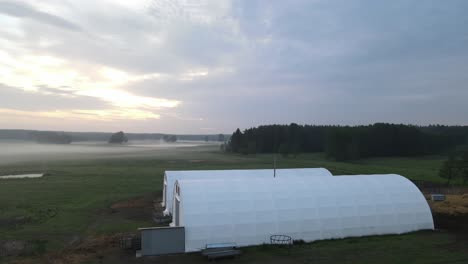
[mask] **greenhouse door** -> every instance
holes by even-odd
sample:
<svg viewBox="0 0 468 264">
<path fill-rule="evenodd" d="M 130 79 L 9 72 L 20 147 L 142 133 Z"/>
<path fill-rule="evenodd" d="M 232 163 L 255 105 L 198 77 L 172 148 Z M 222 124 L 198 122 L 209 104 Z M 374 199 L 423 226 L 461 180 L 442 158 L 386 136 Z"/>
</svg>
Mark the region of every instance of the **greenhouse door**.
<svg viewBox="0 0 468 264">
<path fill-rule="evenodd" d="M 167 190 L 167 184 L 165 181 L 163 189 L 163 201 L 162 201 L 164 206 L 167 208 L 167 200 L 166 196 Z"/>
<path fill-rule="evenodd" d="M 180 201 L 177 197 L 175 200 L 175 225 L 177 228 L 180 224 Z"/>
</svg>

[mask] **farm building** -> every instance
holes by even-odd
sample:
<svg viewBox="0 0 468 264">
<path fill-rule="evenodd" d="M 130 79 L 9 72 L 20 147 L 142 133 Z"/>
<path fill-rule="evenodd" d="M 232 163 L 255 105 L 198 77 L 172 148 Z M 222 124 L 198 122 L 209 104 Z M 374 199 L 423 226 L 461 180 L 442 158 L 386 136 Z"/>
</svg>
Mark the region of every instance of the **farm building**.
<svg viewBox="0 0 468 264">
<path fill-rule="evenodd" d="M 331 172 L 323 168 L 296 168 L 294 169 L 276 169 L 276 172 L 272 169 L 234 170 L 203 170 L 181 171 L 166 171 L 164 176 L 163 189 L 162 206 L 166 208 L 164 212 L 165 215 L 172 214 L 172 204 L 174 189 L 174 187 L 176 180 L 194 179 L 231 179 L 264 178 L 273 179 L 274 173 L 276 177 L 289 177 L 294 176 L 303 177 L 332 176 Z"/>
<path fill-rule="evenodd" d="M 273 179 L 263 177 L 230 179 L 177 180 L 175 189 L 173 222 L 178 233 L 178 250 L 184 252 L 200 251 L 208 244 L 232 242 L 240 246 L 257 245 L 270 242 L 270 235 L 287 235 L 296 240 L 312 241 L 326 239 L 389 234 L 399 234 L 418 230 L 433 229 L 434 225 L 430 209 L 423 195 L 413 183 L 401 176 L 393 175 L 364 175 L 329 177 L 277 177 Z M 150 234 L 145 237 L 149 242 L 152 238 Z"/>
</svg>

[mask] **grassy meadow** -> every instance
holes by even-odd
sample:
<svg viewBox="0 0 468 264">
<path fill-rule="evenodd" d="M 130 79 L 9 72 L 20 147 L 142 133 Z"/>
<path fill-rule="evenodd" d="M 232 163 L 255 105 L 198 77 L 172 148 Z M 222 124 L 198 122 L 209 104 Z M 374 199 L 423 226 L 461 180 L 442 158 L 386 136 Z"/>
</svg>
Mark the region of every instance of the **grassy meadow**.
<svg viewBox="0 0 468 264">
<path fill-rule="evenodd" d="M 0 175 L 23 173 L 47 172 L 43 178 L 31 179 L 16 179 L 0 180 L 0 240 L 14 240 L 31 241 L 37 244 L 37 254 L 58 251 L 84 238 L 133 231 L 139 227 L 154 226 L 150 215 L 128 217 L 108 210 L 113 204 L 137 197 L 147 196 L 160 198 L 164 170 L 256 168 L 272 168 L 273 155 L 253 155 L 247 156 L 221 153 L 215 144 L 194 147 L 183 147 L 168 149 L 148 149 L 131 151 L 121 155 L 88 154 L 86 158 L 75 159 L 71 158 L 50 160 L 46 155 L 41 159 L 18 161 L 0 165 Z M 442 257 L 446 252 L 446 248 L 437 248 L 438 244 L 456 245 L 460 243 L 452 233 L 421 232 L 402 236 L 393 236 L 377 238 L 368 238 L 322 242 L 304 245 L 294 249 L 293 259 L 300 263 L 307 263 L 316 258 L 324 260 L 315 263 L 329 263 L 329 259 L 319 253 L 335 255 L 338 259 L 347 260 L 338 249 L 343 248 L 345 253 L 357 246 L 379 249 L 374 253 L 365 252 L 365 259 L 359 263 L 369 263 L 366 258 L 384 255 L 405 258 L 405 247 L 436 263 L 444 263 Z M 412 179 L 443 182 L 437 175 L 440 165 L 445 157 L 392 158 L 366 159 L 350 163 L 341 163 L 327 160 L 322 153 L 314 153 L 285 158 L 278 156 L 277 167 L 324 167 L 336 174 L 398 173 Z M 270 262 L 270 258 L 276 256 L 269 250 L 259 247 L 252 249 L 247 249 L 242 259 L 249 263 Z M 451 259 L 468 259 L 468 250 L 457 249 Z M 182 260 L 195 261 L 197 258 L 189 255 L 167 260 L 167 262 Z M 358 260 L 359 253 L 350 252 L 351 259 Z M 139 264 L 143 260 L 129 259 Z M 392 247 L 389 252 L 385 245 Z M 6 261 L 16 261 L 10 258 Z M 437 258 L 430 257 L 437 254 Z"/>
</svg>

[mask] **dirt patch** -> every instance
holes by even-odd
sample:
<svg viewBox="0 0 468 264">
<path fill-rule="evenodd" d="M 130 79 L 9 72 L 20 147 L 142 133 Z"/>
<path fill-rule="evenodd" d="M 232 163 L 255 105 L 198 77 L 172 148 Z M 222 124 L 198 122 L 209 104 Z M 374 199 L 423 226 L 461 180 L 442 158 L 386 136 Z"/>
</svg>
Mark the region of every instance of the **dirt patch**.
<svg viewBox="0 0 468 264">
<path fill-rule="evenodd" d="M 152 219 L 152 217 L 155 207 L 159 206 L 159 201 L 161 194 L 154 193 L 143 196 L 135 197 L 124 201 L 120 201 L 113 204 L 108 208 L 100 211 L 101 213 L 108 214 L 112 214 L 113 216 L 131 220 L 139 220 L 146 221 Z"/>
<path fill-rule="evenodd" d="M 0 257 L 10 257 L 25 256 L 40 255 L 45 252 L 46 248 L 47 241 L 43 240 L 30 240 L 26 241 L 20 240 L 7 240 L 5 241 L 0 241 Z"/>
<path fill-rule="evenodd" d="M 18 228 L 25 224 L 30 222 L 32 221 L 30 217 L 22 216 L 18 216 L 16 217 L 4 218 L 0 218 L 0 226 L 4 228 Z"/>
<path fill-rule="evenodd" d="M 429 200 L 428 202 L 432 210 L 435 226 L 436 228 L 454 231 L 460 234 L 468 234 L 468 194 L 461 195 L 446 195 L 446 200 L 442 201 L 436 202 Z M 430 195 L 426 198 L 430 199 Z"/>
<path fill-rule="evenodd" d="M 115 234 L 113 235 L 102 235 L 82 238 L 78 236 L 73 237 L 64 249 L 58 252 L 51 252 L 35 258 L 27 258 L 21 259 L 14 263 L 34 264 L 38 263 L 57 264 L 77 264 L 92 260 L 96 260 L 95 262 L 100 263 L 104 258 L 108 259 L 108 252 L 110 251 L 118 253 L 122 251 L 119 246 L 119 240 L 123 234 Z M 108 207 L 98 211 L 98 215 L 105 216 L 112 215 L 112 217 L 146 221 L 151 219 L 156 207 L 160 207 L 160 201 L 161 193 L 153 193 L 142 196 L 135 197 L 127 200 L 117 202 Z M 130 257 L 134 258 L 134 250 Z"/>
<path fill-rule="evenodd" d="M 90 259 L 94 258 L 99 259 L 103 257 L 103 252 L 112 249 L 119 249 L 119 240 L 122 234 L 116 234 L 114 235 L 104 235 L 92 237 L 86 239 L 79 243 L 78 245 L 70 246 L 58 252 L 53 252 L 45 254 L 40 257 L 19 259 L 12 263 L 31 264 L 41 263 L 54 264 L 75 264 L 82 263 Z"/>
<path fill-rule="evenodd" d="M 9 241 L 1 242 L 0 245 L 0 256 L 17 256 L 22 255 L 24 251 L 26 246 L 26 242 L 22 241 L 15 240 L 11 240 Z"/>
<path fill-rule="evenodd" d="M 115 234 L 111 235 L 102 235 L 82 238 L 78 236 L 73 237 L 63 250 L 56 252 L 45 253 L 41 256 L 21 258 L 12 263 L 31 264 L 36 264 L 40 263 L 49 264 L 74 264 L 85 263 L 90 260 L 93 263 L 116 263 L 108 260 L 111 260 L 115 257 L 118 262 L 120 258 L 124 258 L 130 261 L 135 261 L 135 251 L 127 251 L 120 249 L 119 241 L 123 234 Z M 107 215 L 112 215 L 112 217 L 132 219 L 133 220 L 147 220 L 152 219 L 154 212 L 158 212 L 163 210 L 160 204 L 161 193 L 153 193 L 143 196 L 135 197 L 127 200 L 116 202 L 109 207 L 101 210 L 97 213 Z M 19 244 L 14 247 L 20 248 L 24 246 Z"/>
<path fill-rule="evenodd" d="M 74 252 L 92 253 L 96 253 L 98 250 L 102 249 L 115 248 L 119 246 L 119 240 L 122 235 L 123 234 L 116 234 L 114 235 L 104 235 L 92 237 L 85 240 L 73 249 Z"/>
<path fill-rule="evenodd" d="M 468 194 L 465 194 L 461 195 L 446 195 L 446 200 L 437 202 L 429 201 L 429 204 L 433 212 L 438 214 L 457 215 L 463 215 L 468 214 Z"/>
<path fill-rule="evenodd" d="M 138 208 L 145 207 L 149 205 L 151 205 L 153 199 L 149 196 L 145 196 L 143 197 L 139 197 L 133 198 L 129 200 L 118 202 L 113 204 L 110 208 L 113 209 L 117 209 L 134 208 Z"/>
<path fill-rule="evenodd" d="M 452 215 L 440 213 L 433 213 L 433 217 L 435 226 L 437 229 L 441 229 L 448 230 L 454 232 L 455 232 L 459 235 L 463 235 L 467 240 L 468 238 L 468 214 L 458 215 Z"/>
</svg>

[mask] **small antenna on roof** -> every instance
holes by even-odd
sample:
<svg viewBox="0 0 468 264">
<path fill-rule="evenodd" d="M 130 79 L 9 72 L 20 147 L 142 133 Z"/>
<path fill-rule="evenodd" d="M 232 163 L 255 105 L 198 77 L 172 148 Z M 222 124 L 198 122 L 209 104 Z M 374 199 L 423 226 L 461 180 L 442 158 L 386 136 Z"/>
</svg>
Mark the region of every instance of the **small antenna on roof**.
<svg viewBox="0 0 468 264">
<path fill-rule="evenodd" d="M 274 179 L 276 176 L 276 152 L 274 155 Z"/>
</svg>

